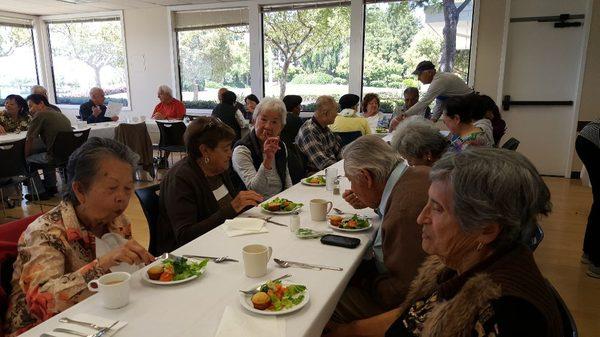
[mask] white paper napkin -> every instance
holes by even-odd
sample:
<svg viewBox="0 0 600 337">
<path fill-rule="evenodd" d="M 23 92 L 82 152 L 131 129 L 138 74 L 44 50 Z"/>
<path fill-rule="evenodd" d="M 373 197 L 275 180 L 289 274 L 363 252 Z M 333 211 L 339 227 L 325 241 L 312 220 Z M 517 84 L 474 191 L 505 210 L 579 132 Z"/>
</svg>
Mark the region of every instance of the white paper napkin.
<svg viewBox="0 0 600 337">
<path fill-rule="evenodd" d="M 226 234 L 230 237 L 253 234 L 267 233 L 268 231 L 265 225 L 265 221 L 261 219 L 253 218 L 234 218 L 236 219 L 225 220 L 223 228 Z"/>
<path fill-rule="evenodd" d="M 247 337 L 285 337 L 286 331 L 285 319 L 279 318 L 275 316 L 254 316 L 240 312 L 226 305 L 223 315 L 216 333 L 214 337 L 238 337 L 242 336 Z"/>
<path fill-rule="evenodd" d="M 96 249 L 96 257 L 98 258 L 103 256 L 113 249 L 123 245 L 127 242 L 127 239 L 116 233 L 106 233 L 100 238 L 96 237 L 95 241 Z M 134 265 L 128 264 L 124 262 L 110 268 L 111 272 L 124 272 L 133 273 L 143 267 L 143 265 Z"/>
<path fill-rule="evenodd" d="M 92 323 L 101 326 L 107 327 L 113 324 L 117 320 L 103 318 L 103 317 L 83 313 L 79 313 L 68 317 L 72 319 L 84 322 Z M 97 330 L 80 325 L 68 323 L 61 323 L 56 327 L 64 328 L 77 331 L 83 333 L 88 334 L 92 334 L 98 332 Z M 128 324 L 126 321 L 120 321 L 113 327 L 110 330 L 105 336 L 114 336 L 117 332 Z M 47 332 L 54 336 L 61 337 L 74 336 L 69 334 L 58 332 L 51 331 L 53 332 Z"/>
</svg>

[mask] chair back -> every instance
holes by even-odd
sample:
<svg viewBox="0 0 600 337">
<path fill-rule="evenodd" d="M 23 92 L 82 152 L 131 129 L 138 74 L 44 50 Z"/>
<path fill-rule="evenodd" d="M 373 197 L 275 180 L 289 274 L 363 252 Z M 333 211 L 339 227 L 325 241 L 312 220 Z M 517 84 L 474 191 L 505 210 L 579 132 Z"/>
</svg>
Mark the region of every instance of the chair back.
<svg viewBox="0 0 600 337">
<path fill-rule="evenodd" d="M 0 144 L 0 164 L 0 178 L 5 178 L 17 176 L 24 176 L 28 175 L 25 154 L 25 139 L 12 142 Z"/>
<path fill-rule="evenodd" d="M 515 151 L 518 147 L 520 143 L 520 141 L 515 138 L 512 138 L 512 137 L 506 141 L 502 146 L 502 148 Z"/>
<path fill-rule="evenodd" d="M 135 190 L 135 193 L 139 200 L 144 214 L 148 222 L 150 238 L 149 243 L 148 251 L 152 254 L 156 256 L 158 255 L 156 244 L 157 234 L 157 227 L 159 215 L 159 197 L 158 193 L 161 185 L 157 184 L 148 187 Z"/>
<path fill-rule="evenodd" d="M 186 127 L 183 122 L 166 122 L 156 121 L 160 133 L 159 148 L 163 147 L 174 146 L 184 146 L 184 142 L 183 137 Z"/>
<path fill-rule="evenodd" d="M 53 146 L 51 155 L 52 159 L 52 163 L 57 166 L 62 166 L 66 165 L 70 156 L 73 152 L 87 141 L 90 132 L 90 128 L 76 131 L 63 132 L 59 132 L 57 135 Z"/>
<path fill-rule="evenodd" d="M 138 164 L 144 165 L 144 169 L 150 169 L 153 162 L 153 155 L 152 142 L 145 122 L 135 124 L 121 123 L 115 129 L 115 140 L 127 146 L 140 157 Z"/>
<path fill-rule="evenodd" d="M 341 146 L 343 147 L 349 144 L 358 138 L 362 136 L 362 135 L 361 131 L 352 131 L 350 132 L 334 132 L 340 137 L 341 141 Z"/>
<path fill-rule="evenodd" d="M 556 301 L 562 321 L 563 328 L 563 332 L 565 337 L 578 337 L 578 333 L 575 321 L 566 304 L 558 292 L 550 282 L 546 278 L 546 283 Z"/>
<path fill-rule="evenodd" d="M 42 213 L 21 219 L 0 225 L 0 309 L 0 320 L 4 318 L 6 312 L 11 291 L 11 282 L 13 271 L 13 264 L 18 254 L 17 245 L 18 241 L 21 235 L 31 223 L 37 219 Z"/>
</svg>

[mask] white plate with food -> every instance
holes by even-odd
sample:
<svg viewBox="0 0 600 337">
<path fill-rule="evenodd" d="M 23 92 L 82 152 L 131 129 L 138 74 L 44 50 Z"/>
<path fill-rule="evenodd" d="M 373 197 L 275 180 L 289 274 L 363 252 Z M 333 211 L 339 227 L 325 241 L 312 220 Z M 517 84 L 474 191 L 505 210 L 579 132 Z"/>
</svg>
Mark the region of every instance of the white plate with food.
<svg viewBox="0 0 600 337">
<path fill-rule="evenodd" d="M 287 199 L 278 197 L 263 203 L 260 206 L 263 211 L 267 213 L 280 215 L 284 215 L 291 214 L 298 211 L 302 208 L 303 204 L 301 203 L 296 203 Z"/>
<path fill-rule="evenodd" d="M 147 282 L 159 285 L 173 285 L 188 282 L 197 278 L 204 273 L 209 259 L 200 260 L 194 259 L 178 258 L 170 259 L 160 259 L 154 262 L 142 269 L 142 278 Z"/>
<path fill-rule="evenodd" d="M 314 175 L 316 176 L 309 177 L 301 180 L 301 183 L 305 185 L 312 186 L 326 186 L 326 179 L 324 175 Z"/>
<path fill-rule="evenodd" d="M 264 290 L 253 295 L 248 295 L 240 292 L 240 302 L 243 307 L 249 311 L 263 315 L 282 315 L 291 313 L 299 310 L 307 304 L 309 300 L 309 294 L 306 286 L 283 281 L 269 281 L 255 286 L 260 287 Z"/>
<path fill-rule="evenodd" d="M 360 216 L 355 214 L 355 215 L 350 216 L 332 215 L 328 217 L 328 222 L 330 227 L 336 230 L 347 232 L 358 232 L 368 230 L 373 227 L 368 218 Z"/>
</svg>

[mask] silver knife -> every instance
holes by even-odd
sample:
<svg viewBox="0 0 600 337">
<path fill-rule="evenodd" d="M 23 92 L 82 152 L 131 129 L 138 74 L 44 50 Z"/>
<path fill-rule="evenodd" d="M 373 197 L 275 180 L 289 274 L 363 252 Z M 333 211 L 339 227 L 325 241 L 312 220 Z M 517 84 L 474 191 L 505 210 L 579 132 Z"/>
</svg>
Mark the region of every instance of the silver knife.
<svg viewBox="0 0 600 337">
<path fill-rule="evenodd" d="M 311 264 L 299 262 L 290 261 L 286 260 L 286 262 L 292 265 L 295 265 L 300 267 L 303 266 L 311 268 L 317 268 L 331 270 L 339 271 L 343 271 L 343 268 L 339 267 L 334 267 L 322 265 Z"/>
</svg>

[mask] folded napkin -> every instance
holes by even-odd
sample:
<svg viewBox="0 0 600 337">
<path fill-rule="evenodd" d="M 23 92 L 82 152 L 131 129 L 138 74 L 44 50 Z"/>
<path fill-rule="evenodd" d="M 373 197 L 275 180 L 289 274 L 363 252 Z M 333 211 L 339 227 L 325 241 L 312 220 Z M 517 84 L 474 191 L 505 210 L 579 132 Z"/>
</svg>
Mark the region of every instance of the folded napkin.
<svg viewBox="0 0 600 337">
<path fill-rule="evenodd" d="M 103 256 L 113 249 L 123 245 L 128 241 L 124 237 L 116 233 L 106 233 L 100 238 L 96 237 L 95 241 L 96 249 L 96 257 L 98 258 Z M 123 262 L 119 264 L 110 268 L 111 272 L 124 272 L 133 273 L 143 267 L 143 265 L 133 265 Z"/>
<path fill-rule="evenodd" d="M 225 221 L 223 228 L 226 234 L 230 237 L 253 234 L 265 233 L 269 232 L 265 226 L 265 221 L 261 219 L 255 218 L 247 218 L 239 217 L 241 218 L 236 218 Z"/>
<path fill-rule="evenodd" d="M 102 326 L 107 327 L 113 324 L 117 320 L 103 318 L 99 316 L 91 315 L 92 314 L 79 313 L 72 316 L 66 316 L 75 320 L 84 322 L 91 323 Z M 81 325 L 68 323 L 59 323 L 58 328 L 64 328 L 77 331 L 83 333 L 88 334 L 93 334 L 99 331 L 92 328 L 89 328 Z M 119 322 L 113 327 L 103 336 L 114 336 L 117 332 L 128 324 L 126 321 L 119 320 Z M 57 337 L 62 337 L 73 336 L 73 335 L 60 332 L 51 331 L 50 334 Z"/>
<path fill-rule="evenodd" d="M 244 313 L 242 313 L 228 306 L 226 306 L 223 315 L 216 333 L 214 337 L 238 337 L 242 336 L 247 337 L 285 337 L 286 331 L 285 319 L 279 319 L 275 316 L 254 316 Z"/>
</svg>

